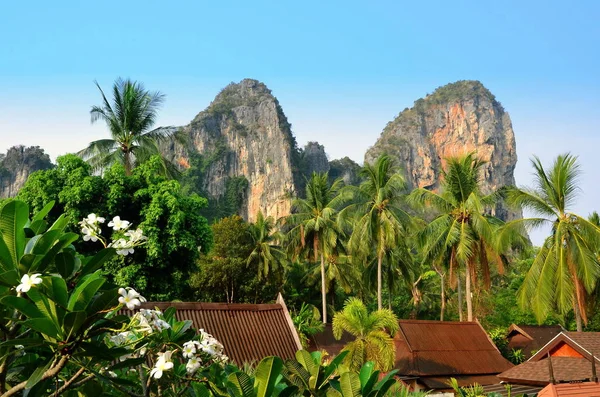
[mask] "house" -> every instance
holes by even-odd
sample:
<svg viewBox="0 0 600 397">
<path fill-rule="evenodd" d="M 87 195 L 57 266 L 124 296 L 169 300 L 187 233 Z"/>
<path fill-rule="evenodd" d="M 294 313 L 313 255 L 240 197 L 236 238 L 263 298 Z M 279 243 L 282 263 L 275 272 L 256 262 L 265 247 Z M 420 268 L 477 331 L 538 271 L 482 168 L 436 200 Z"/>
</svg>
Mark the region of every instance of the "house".
<svg viewBox="0 0 600 397">
<path fill-rule="evenodd" d="M 431 390 L 440 392 L 449 390 L 448 382 L 451 377 L 456 378 L 460 386 L 465 386 L 477 383 L 481 385 L 493 385 L 498 384 L 499 380 L 496 375 L 509 369 L 514 366 L 504 358 L 478 322 L 450 322 L 415 320 L 399 320 L 400 329 L 395 338 L 396 348 L 396 362 L 395 366 L 402 378 L 408 379 L 412 377 L 413 381 L 410 386 L 416 390 Z"/>
<path fill-rule="evenodd" d="M 551 384 L 547 386 L 538 393 L 537 397 L 600 397 L 600 384 L 596 382 L 585 382 L 583 383 L 575 383 Z"/>
<path fill-rule="evenodd" d="M 600 363 L 595 355 L 600 349 L 600 332 L 572 332 L 562 331 L 544 346 L 527 361 L 503 372 L 497 376 L 504 382 L 517 385 L 534 385 L 545 386 L 552 383 L 587 382 L 594 378 L 592 362 Z"/>
<path fill-rule="evenodd" d="M 340 340 L 334 339 L 332 328 L 332 324 L 329 323 L 324 325 L 323 331 L 309 337 L 308 351 L 325 351 L 330 356 L 334 356 L 340 353 L 346 344 L 354 340 L 354 338 L 348 332 L 344 332 Z"/>
<path fill-rule="evenodd" d="M 179 321 L 191 320 L 195 328 L 202 329 L 211 334 L 223 344 L 225 354 L 234 362 L 239 365 L 247 363 L 257 362 L 268 356 L 278 356 L 284 359 L 291 359 L 295 357 L 296 351 L 302 349 L 299 338 L 282 297 L 279 295 L 275 304 L 239 304 L 217 303 L 183 302 L 147 302 L 142 304 L 141 308 L 165 310 L 170 307 L 176 308 L 176 317 Z M 124 310 L 128 315 L 132 311 Z"/>
<path fill-rule="evenodd" d="M 525 360 L 529 359 L 532 355 L 544 346 L 557 335 L 564 330 L 562 326 L 558 325 L 544 326 L 537 326 L 512 324 L 508 329 L 507 340 L 508 343 L 507 348 L 510 350 L 521 350 L 525 359 Z"/>
</svg>

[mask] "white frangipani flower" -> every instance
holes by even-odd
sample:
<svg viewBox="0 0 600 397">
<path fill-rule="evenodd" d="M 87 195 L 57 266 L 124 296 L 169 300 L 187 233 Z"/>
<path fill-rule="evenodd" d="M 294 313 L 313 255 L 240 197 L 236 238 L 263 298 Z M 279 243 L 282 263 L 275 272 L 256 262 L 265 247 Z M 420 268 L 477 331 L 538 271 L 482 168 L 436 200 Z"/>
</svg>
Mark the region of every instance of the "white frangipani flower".
<svg viewBox="0 0 600 397">
<path fill-rule="evenodd" d="M 130 238 L 130 243 L 136 243 L 142 241 L 147 240 L 147 237 L 143 235 L 143 231 L 139 228 L 135 230 L 133 230 L 127 231 L 124 235 Z"/>
<path fill-rule="evenodd" d="M 121 295 L 118 299 L 119 303 L 126 305 L 128 309 L 133 310 L 138 306 L 140 306 L 143 298 L 145 300 L 138 292 L 131 288 L 126 289 L 121 287 L 117 292 Z"/>
<path fill-rule="evenodd" d="M 124 230 L 126 229 L 130 226 L 130 222 L 125 220 L 121 220 L 119 216 L 115 216 L 112 221 L 108 222 L 108 226 L 114 228 L 112 229 L 116 231 L 120 230 Z"/>
<path fill-rule="evenodd" d="M 165 371 L 173 368 L 173 363 L 171 360 L 172 351 L 168 351 L 164 353 L 158 353 L 159 358 L 157 360 L 154 368 L 150 371 L 150 376 L 156 379 L 160 379 Z"/>
<path fill-rule="evenodd" d="M 25 293 L 27 292 L 35 285 L 42 283 L 41 274 L 37 273 L 30 276 L 27 274 L 23 275 L 20 281 L 20 284 L 16 287 L 16 291 L 20 293 L 22 292 Z"/>
<path fill-rule="evenodd" d="M 192 374 L 194 373 L 200 368 L 201 364 L 197 357 L 191 357 L 188 361 L 186 365 L 186 370 L 188 374 Z"/>
<path fill-rule="evenodd" d="M 97 223 L 103 223 L 105 222 L 105 218 L 103 217 L 98 217 L 96 214 L 92 213 L 91 213 L 83 220 L 89 224 L 93 225 Z"/>
<path fill-rule="evenodd" d="M 196 347 L 194 341 L 192 341 L 184 343 L 183 347 L 182 354 L 184 358 L 193 358 L 195 355 L 197 351 L 196 352 Z"/>
<path fill-rule="evenodd" d="M 132 245 L 127 241 L 126 240 L 121 238 L 117 240 L 110 244 L 110 246 L 116 249 L 116 254 L 125 256 L 134 253 L 134 249 Z"/>
</svg>

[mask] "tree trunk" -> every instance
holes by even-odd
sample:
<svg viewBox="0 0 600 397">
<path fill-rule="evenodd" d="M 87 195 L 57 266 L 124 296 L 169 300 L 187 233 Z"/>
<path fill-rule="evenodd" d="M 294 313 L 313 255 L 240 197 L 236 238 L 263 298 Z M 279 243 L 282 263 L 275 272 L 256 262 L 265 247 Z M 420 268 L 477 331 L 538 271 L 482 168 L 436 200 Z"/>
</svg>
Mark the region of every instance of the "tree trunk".
<svg viewBox="0 0 600 397">
<path fill-rule="evenodd" d="M 391 312 L 392 310 L 392 299 L 391 288 L 388 284 L 388 307 Z"/>
<path fill-rule="evenodd" d="M 382 253 L 378 254 L 377 276 L 377 294 L 378 310 L 382 310 L 382 257 Z"/>
<path fill-rule="evenodd" d="M 130 176 L 132 172 L 131 156 L 131 152 L 127 151 L 125 151 L 124 154 L 124 162 L 125 174 L 128 176 Z"/>
<path fill-rule="evenodd" d="M 445 301 L 445 282 L 444 277 L 442 273 L 440 273 L 441 281 L 441 302 L 440 317 L 440 321 L 444 321 L 444 315 L 446 302 Z"/>
<path fill-rule="evenodd" d="M 325 269 L 324 256 L 322 252 L 321 253 L 321 278 L 322 300 L 322 311 L 323 321 L 322 319 L 323 324 L 327 324 L 327 315 L 326 288 Z"/>
<path fill-rule="evenodd" d="M 582 317 L 579 305 L 577 300 L 575 296 L 574 302 L 573 304 L 576 321 L 577 332 L 583 332 L 582 325 L 583 327 Z"/>
<path fill-rule="evenodd" d="M 471 292 L 471 265 L 467 263 L 465 282 L 465 295 L 467 306 L 467 321 L 473 321 L 472 299 Z"/>
<path fill-rule="evenodd" d="M 459 321 L 463 322 L 463 315 L 462 296 L 462 287 L 460 278 L 460 274 L 457 271 L 457 279 L 458 299 L 458 305 Z"/>
</svg>

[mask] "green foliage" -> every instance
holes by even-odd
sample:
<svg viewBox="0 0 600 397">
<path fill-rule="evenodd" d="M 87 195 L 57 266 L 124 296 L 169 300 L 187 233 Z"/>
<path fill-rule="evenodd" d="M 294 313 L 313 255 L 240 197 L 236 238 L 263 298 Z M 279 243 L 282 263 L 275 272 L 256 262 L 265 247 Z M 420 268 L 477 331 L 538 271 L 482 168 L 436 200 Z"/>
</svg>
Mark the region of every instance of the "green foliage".
<svg viewBox="0 0 600 397">
<path fill-rule="evenodd" d="M 397 317 L 389 309 L 382 309 L 369 313 L 363 302 L 356 298 L 349 298 L 342 311 L 335 314 L 332 325 L 334 337 L 339 340 L 344 332 L 351 334 L 355 339 L 344 347 L 343 351 L 347 351 L 346 362 L 350 369 L 357 370 L 369 361 L 373 361 L 377 369 L 384 371 L 388 371 L 393 368 L 396 350 L 393 338 L 399 329 Z"/>
<path fill-rule="evenodd" d="M 298 313 L 292 313 L 292 319 L 302 345 L 304 349 L 307 349 L 309 345 L 310 337 L 323 331 L 324 329 L 324 325 L 320 320 L 320 314 L 317 308 L 312 305 L 303 302 L 301 307 Z"/>
<path fill-rule="evenodd" d="M 42 209 L 45 203 L 52 201 L 58 203 L 49 214 L 49 220 L 55 220 L 62 211 L 69 217 L 68 230 L 79 231 L 77 222 L 93 212 L 99 215 L 112 213 L 140 226 L 146 233 L 148 240 L 144 248 L 136 251 L 133 256 L 113 259 L 104 268 L 111 280 L 122 286 L 131 285 L 151 299 L 158 300 L 181 299 L 192 295 L 187 283 L 200 251 L 207 252 L 211 244 L 211 234 L 206 219 L 199 214 L 207 206 L 207 201 L 199 196 L 182 194 L 179 183 L 161 176 L 162 161 L 156 157 L 139 166 L 128 176 L 122 166 L 116 165 L 105 172 L 103 176 L 93 175 L 91 166 L 73 154 L 57 158 L 57 168 L 33 173 L 17 197 L 28 203 L 34 212 Z M 84 252 L 90 252 L 90 244 L 77 243 L 78 248 Z M 170 285 L 168 289 L 162 287 L 166 284 Z"/>
</svg>

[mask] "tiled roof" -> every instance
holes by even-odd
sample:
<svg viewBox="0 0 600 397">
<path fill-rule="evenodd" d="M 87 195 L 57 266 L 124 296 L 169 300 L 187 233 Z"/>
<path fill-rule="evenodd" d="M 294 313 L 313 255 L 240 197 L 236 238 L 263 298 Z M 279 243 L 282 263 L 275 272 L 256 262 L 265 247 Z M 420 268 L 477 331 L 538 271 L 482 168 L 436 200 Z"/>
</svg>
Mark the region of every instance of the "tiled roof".
<svg viewBox="0 0 600 397">
<path fill-rule="evenodd" d="M 591 354 L 593 353 L 596 356 L 600 356 L 600 332 L 564 332 L 568 337 L 572 339 Z"/>
<path fill-rule="evenodd" d="M 149 302 L 142 304 L 142 308 L 151 309 L 157 307 L 163 311 L 170 307 L 176 307 L 176 319 L 181 320 L 191 320 L 195 328 L 202 329 L 211 334 L 224 345 L 224 353 L 232 360 L 239 365 L 248 362 L 257 362 L 268 356 L 278 356 L 284 359 L 294 358 L 296 351 L 301 349 L 299 339 L 288 312 L 282 299 L 278 299 L 278 304 L 238 304 L 216 303 L 182 302 Z"/>
<path fill-rule="evenodd" d="M 600 397 L 600 384 L 596 382 L 584 382 L 586 383 L 562 384 L 552 384 L 547 386 L 539 392 L 538 397 Z"/>
<path fill-rule="evenodd" d="M 590 359 L 593 353 L 597 360 L 600 355 L 600 332 L 571 332 L 563 331 L 556 336 L 529 359 L 531 361 L 537 361 L 545 358 L 549 352 L 552 353 L 551 351 L 562 344 L 566 344 L 585 357 Z"/>
<path fill-rule="evenodd" d="M 525 359 L 531 358 L 532 352 L 536 352 L 545 345 L 564 329 L 559 325 L 545 326 L 517 325 L 513 324 L 509 329 L 508 336 L 508 349 L 521 349 Z"/>
<path fill-rule="evenodd" d="M 441 376 L 445 378 L 468 375 L 494 375 L 502 372 L 512 367 L 511 363 L 504 359 L 478 322 L 449 322 L 414 320 L 400 320 L 400 331 L 395 339 L 396 345 L 396 367 L 401 375 L 413 375 L 423 377 Z"/>
<path fill-rule="evenodd" d="M 548 358 L 537 361 L 528 361 L 501 373 L 498 376 L 501 380 L 509 383 L 546 385 L 550 382 Z M 552 366 L 554 378 L 557 382 L 564 382 L 585 381 L 591 379 L 592 375 L 592 366 L 590 361 L 586 358 L 568 357 L 551 357 Z"/>
</svg>

